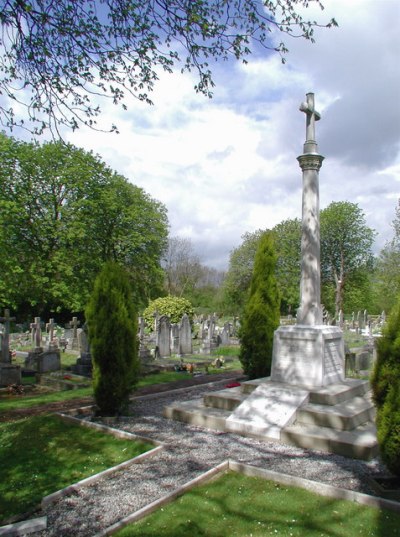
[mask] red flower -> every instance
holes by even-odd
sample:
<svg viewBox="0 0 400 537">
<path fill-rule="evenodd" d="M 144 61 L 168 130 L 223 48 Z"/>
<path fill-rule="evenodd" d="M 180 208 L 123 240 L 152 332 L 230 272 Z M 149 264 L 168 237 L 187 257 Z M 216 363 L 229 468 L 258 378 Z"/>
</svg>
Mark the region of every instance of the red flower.
<svg viewBox="0 0 400 537">
<path fill-rule="evenodd" d="M 241 383 L 237 382 L 236 383 L 235 381 L 230 383 L 225 386 L 227 388 L 232 388 L 237 387 L 241 385 Z"/>
</svg>

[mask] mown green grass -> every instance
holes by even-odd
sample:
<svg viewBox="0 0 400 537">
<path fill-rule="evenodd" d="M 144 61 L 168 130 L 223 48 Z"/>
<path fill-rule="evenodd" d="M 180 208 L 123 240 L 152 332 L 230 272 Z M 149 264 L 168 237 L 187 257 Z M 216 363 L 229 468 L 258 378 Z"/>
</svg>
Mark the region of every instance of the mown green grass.
<svg viewBox="0 0 400 537">
<path fill-rule="evenodd" d="M 292 537 L 393 537 L 400 535 L 400 514 L 360 505 L 352 502 L 323 497 L 299 488 L 283 486 L 260 478 L 247 477 L 239 474 L 228 473 L 217 480 L 192 490 L 177 500 L 136 523 L 130 525 L 115 534 L 119 537 L 263 537 L 271 536 Z"/>
<path fill-rule="evenodd" d="M 56 416 L 43 415 L 38 417 L 27 418 L 13 422 L 0 424 L 0 521 L 14 515 L 28 511 L 40 503 L 42 497 L 78 481 L 136 456 L 155 447 L 151 444 L 118 439 L 108 434 L 103 433 L 74 424 L 65 422 Z"/>
<path fill-rule="evenodd" d="M 222 356 L 238 357 L 240 352 L 240 346 L 234 345 L 236 346 L 221 346 L 211 351 L 211 355 Z"/>
<path fill-rule="evenodd" d="M 90 387 L 74 390 L 47 392 L 43 393 L 27 394 L 22 396 L 18 395 L 11 396 L 8 394 L 0 394 L 0 406 L 1 412 L 26 408 L 62 401 L 85 397 L 93 395 L 93 389 Z"/>
<path fill-rule="evenodd" d="M 138 381 L 137 388 L 139 388 L 155 384 L 159 384 L 173 382 L 191 378 L 191 376 L 188 372 L 182 371 L 183 372 L 169 371 L 164 371 L 166 372 L 154 373 L 150 374 L 143 377 Z"/>
</svg>

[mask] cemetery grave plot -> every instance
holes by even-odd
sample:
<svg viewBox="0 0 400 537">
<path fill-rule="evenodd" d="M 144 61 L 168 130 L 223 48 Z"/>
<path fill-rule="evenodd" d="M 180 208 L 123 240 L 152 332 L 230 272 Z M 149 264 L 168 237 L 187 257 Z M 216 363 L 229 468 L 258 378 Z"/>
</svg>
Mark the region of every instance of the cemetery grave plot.
<svg viewBox="0 0 400 537">
<path fill-rule="evenodd" d="M 359 535 L 374 537 L 391 536 L 400 536 L 400 513 L 363 505 L 348 501 L 322 496 L 300 488 L 284 485 L 257 477 L 251 477 L 229 472 L 215 480 L 194 488 L 183 496 L 135 523 L 130 525 L 114 534 L 118 537 L 185 537 L 189 535 L 206 535 L 210 537 L 227 537 L 251 535 L 255 537 L 265 537 L 269 535 L 277 535 L 285 537 L 328 537 L 334 535 L 338 537 L 347 537 Z"/>
<path fill-rule="evenodd" d="M 0 424 L 0 432 L 2 439 L 0 447 L 0 519 L 3 520 L 35 508 L 43 497 L 73 483 L 132 458 L 153 448 L 153 444 L 137 441 L 117 439 L 113 436 L 71 423 L 66 423 L 58 416 L 43 415 L 6 423 Z M 29 444 L 29 457 L 25 450 Z"/>
</svg>

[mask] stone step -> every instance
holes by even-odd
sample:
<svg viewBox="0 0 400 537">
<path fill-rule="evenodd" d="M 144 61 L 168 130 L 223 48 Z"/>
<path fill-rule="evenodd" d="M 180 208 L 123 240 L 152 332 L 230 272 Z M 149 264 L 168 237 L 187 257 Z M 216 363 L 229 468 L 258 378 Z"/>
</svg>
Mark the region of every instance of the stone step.
<svg viewBox="0 0 400 537">
<path fill-rule="evenodd" d="M 375 410 L 370 398 L 366 397 L 356 397 L 351 400 L 338 404 L 334 406 L 330 405 L 310 404 L 305 405 L 297 411 L 296 420 L 296 424 L 323 426 L 343 431 L 354 429 L 364 423 L 373 421 L 375 417 Z"/>
<path fill-rule="evenodd" d="M 378 455 L 378 446 L 376 438 L 376 430 L 375 425 L 371 423 L 367 423 L 351 431 L 340 431 L 325 427 L 321 427 L 313 425 L 296 425 L 290 426 L 284 429 L 281 434 L 281 442 L 294 445 L 299 447 L 338 454 L 347 457 L 365 460 L 369 460 Z"/>
<path fill-rule="evenodd" d="M 310 393 L 310 403 L 326 405 L 334 405 L 352 399 L 352 398 L 365 395 L 370 389 L 369 382 L 364 380 L 347 378 L 341 383 L 318 388 L 311 388 L 301 385 L 295 385 L 301 389 L 307 389 Z M 248 394 L 252 393 L 260 384 L 266 383 L 279 386 L 281 383 L 274 382 L 270 381 L 270 377 L 261 378 L 244 382 L 243 381 L 242 388 L 243 393 Z"/>
<path fill-rule="evenodd" d="M 205 406 L 220 409 L 232 411 L 236 409 L 243 401 L 248 396 L 242 393 L 241 387 L 235 387 L 205 394 L 203 400 Z"/>
<path fill-rule="evenodd" d="M 232 411 L 206 406 L 200 399 L 190 401 L 180 402 L 164 407 L 163 413 L 164 417 L 193 425 L 216 430 L 225 431 L 225 426 L 226 420 Z"/>
<path fill-rule="evenodd" d="M 368 381 L 364 380 L 346 378 L 341 384 L 334 384 L 324 387 L 313 389 L 310 392 L 310 403 L 326 405 L 336 405 L 356 397 L 362 397 L 370 391 L 370 386 Z"/>
</svg>

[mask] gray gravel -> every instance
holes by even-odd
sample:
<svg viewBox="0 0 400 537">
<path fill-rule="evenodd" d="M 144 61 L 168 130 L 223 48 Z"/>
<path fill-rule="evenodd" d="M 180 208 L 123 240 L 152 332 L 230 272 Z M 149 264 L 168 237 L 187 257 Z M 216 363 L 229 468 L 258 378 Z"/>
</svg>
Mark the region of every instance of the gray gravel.
<svg viewBox="0 0 400 537">
<path fill-rule="evenodd" d="M 385 472 L 378 460 L 367 462 L 348 459 L 343 457 L 269 442 L 263 442 L 227 433 L 220 433 L 168 420 L 162 417 L 163 407 L 173 401 L 194 399 L 213 389 L 220 389 L 220 385 L 212 387 L 206 385 L 136 400 L 131 407 L 135 416 L 119 421 L 114 427 L 163 442 L 166 447 L 159 454 L 101 479 L 95 483 L 83 487 L 72 496 L 66 497 L 42 510 L 37 516 L 48 516 L 48 529 L 35 535 L 42 537 L 93 536 L 137 510 L 173 491 L 180 486 L 229 458 L 241 462 L 351 490 L 372 494 L 365 475 Z"/>
</svg>

